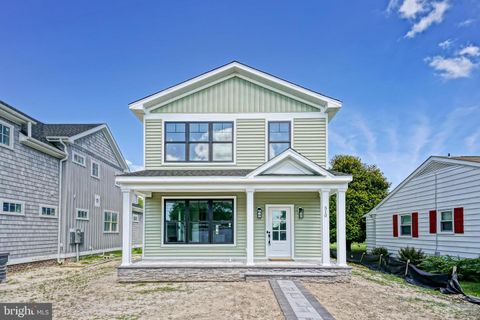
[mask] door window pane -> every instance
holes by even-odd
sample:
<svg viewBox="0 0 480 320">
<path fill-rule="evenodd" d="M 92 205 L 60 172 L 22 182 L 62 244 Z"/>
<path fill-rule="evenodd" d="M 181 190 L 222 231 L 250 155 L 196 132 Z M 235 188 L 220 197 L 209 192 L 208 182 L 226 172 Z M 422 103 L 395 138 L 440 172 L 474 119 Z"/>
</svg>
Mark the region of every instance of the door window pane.
<svg viewBox="0 0 480 320">
<path fill-rule="evenodd" d="M 287 239 L 286 235 L 286 231 L 280 231 L 280 240 L 283 241 Z"/>
<path fill-rule="evenodd" d="M 167 144 L 166 145 L 166 160 L 169 161 L 185 161 L 186 159 L 186 148 L 185 144 L 175 143 L 169 143 Z"/>
<path fill-rule="evenodd" d="M 203 143 L 191 143 L 189 146 L 189 160 L 192 161 L 208 161 L 209 157 L 209 144 Z"/>
</svg>

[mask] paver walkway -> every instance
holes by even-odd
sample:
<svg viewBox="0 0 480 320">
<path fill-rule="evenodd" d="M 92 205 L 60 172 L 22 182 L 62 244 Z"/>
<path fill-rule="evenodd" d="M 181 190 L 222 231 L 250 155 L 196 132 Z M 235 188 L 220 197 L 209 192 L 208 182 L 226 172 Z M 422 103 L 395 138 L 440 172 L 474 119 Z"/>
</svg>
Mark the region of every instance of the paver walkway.
<svg viewBox="0 0 480 320">
<path fill-rule="evenodd" d="M 304 320 L 308 319 L 317 320 L 334 320 L 334 318 L 302 284 L 301 282 L 288 280 L 270 280 L 270 284 L 280 306 L 287 320 Z"/>
</svg>

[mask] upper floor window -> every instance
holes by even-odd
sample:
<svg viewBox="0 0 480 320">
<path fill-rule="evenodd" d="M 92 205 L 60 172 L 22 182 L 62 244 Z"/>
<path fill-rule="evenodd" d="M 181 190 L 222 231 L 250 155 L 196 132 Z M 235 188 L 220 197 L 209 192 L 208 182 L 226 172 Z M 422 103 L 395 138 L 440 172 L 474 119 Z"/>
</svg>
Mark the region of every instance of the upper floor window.
<svg viewBox="0 0 480 320">
<path fill-rule="evenodd" d="M 6 214 L 17 215 L 24 215 L 24 202 L 20 201 L 6 200 L 2 200 L 0 201 L 1 205 L 1 209 L 0 213 Z"/>
<path fill-rule="evenodd" d="M 104 211 L 104 232 L 107 233 L 117 233 L 118 231 L 118 212 L 110 211 Z"/>
<path fill-rule="evenodd" d="M 167 122 L 165 132 L 165 162 L 233 162 L 233 122 Z"/>
<path fill-rule="evenodd" d="M 39 211 L 40 216 L 44 217 L 48 217 L 55 218 L 57 217 L 56 207 L 52 206 L 41 206 L 40 209 L 40 213 Z"/>
<path fill-rule="evenodd" d="M 75 152 L 73 152 L 73 157 L 72 161 L 75 163 L 85 167 L 86 165 L 86 160 L 85 156 L 82 155 Z"/>
<path fill-rule="evenodd" d="M 269 160 L 273 158 L 291 147 L 291 123 L 288 121 L 273 121 L 268 123 L 268 158 Z"/>
<path fill-rule="evenodd" d="M 3 146 L 11 148 L 13 145 L 13 126 L 3 122 L 0 122 L 0 145 Z"/>
<path fill-rule="evenodd" d="M 100 167 L 98 162 L 92 161 L 91 164 L 91 176 L 98 179 L 100 178 Z"/>
</svg>

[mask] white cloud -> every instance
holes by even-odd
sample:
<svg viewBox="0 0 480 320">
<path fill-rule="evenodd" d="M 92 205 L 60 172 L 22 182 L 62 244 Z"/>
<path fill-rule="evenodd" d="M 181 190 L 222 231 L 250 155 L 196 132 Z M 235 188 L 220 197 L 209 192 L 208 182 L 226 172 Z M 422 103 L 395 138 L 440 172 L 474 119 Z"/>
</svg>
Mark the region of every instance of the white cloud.
<svg viewBox="0 0 480 320">
<path fill-rule="evenodd" d="M 475 57 L 480 56 L 480 47 L 472 45 L 469 45 L 458 52 L 458 55 L 467 55 L 473 57 Z"/>
<path fill-rule="evenodd" d="M 401 17 L 408 19 L 414 19 L 417 15 L 418 14 L 425 11 L 426 10 L 425 5 L 425 0 L 404 0 L 398 11 Z"/>
<path fill-rule="evenodd" d="M 413 38 L 416 34 L 421 33 L 431 26 L 431 25 L 440 23 L 443 21 L 444 15 L 447 10 L 449 6 L 448 0 L 440 2 L 436 2 L 432 4 L 432 10 L 426 15 L 422 17 L 419 21 L 414 24 L 410 30 L 405 36 L 407 38 Z"/>
<path fill-rule="evenodd" d="M 463 21 L 462 20 L 459 24 L 458 22 L 458 27 L 466 27 L 472 24 L 477 20 L 473 19 L 467 19 Z"/>
<path fill-rule="evenodd" d="M 465 138 L 465 143 L 470 154 L 471 153 L 472 154 L 480 150 L 480 127 L 479 129 L 470 135 Z"/>
<path fill-rule="evenodd" d="M 400 0 L 390 0 L 387 6 L 386 12 L 388 13 L 386 14 L 390 14 L 392 12 L 398 7 Z"/>
<path fill-rule="evenodd" d="M 464 56 L 454 57 L 449 58 L 441 56 L 437 56 L 425 59 L 429 64 L 429 66 L 436 70 L 440 76 L 447 80 L 450 79 L 465 78 L 470 77 L 472 71 L 478 66 L 468 58 Z"/>
<path fill-rule="evenodd" d="M 126 162 L 129 167 L 131 171 L 139 171 L 144 169 L 143 165 L 134 164 L 133 162 L 127 159 L 126 158 Z"/>
<path fill-rule="evenodd" d="M 447 49 L 451 47 L 454 41 L 450 39 L 448 39 L 444 41 L 439 43 L 438 46 L 443 49 Z"/>
</svg>

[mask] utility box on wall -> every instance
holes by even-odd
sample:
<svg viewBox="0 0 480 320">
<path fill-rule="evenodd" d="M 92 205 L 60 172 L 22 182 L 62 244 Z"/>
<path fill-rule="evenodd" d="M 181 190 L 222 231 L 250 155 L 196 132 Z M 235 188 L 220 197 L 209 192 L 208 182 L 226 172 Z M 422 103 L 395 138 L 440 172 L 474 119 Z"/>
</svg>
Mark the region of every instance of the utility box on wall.
<svg viewBox="0 0 480 320">
<path fill-rule="evenodd" d="M 83 231 L 80 229 L 71 229 L 70 232 L 70 244 L 72 245 L 76 245 L 76 244 L 80 245 L 84 244 L 84 231 Z"/>
</svg>

